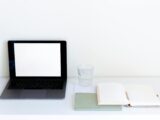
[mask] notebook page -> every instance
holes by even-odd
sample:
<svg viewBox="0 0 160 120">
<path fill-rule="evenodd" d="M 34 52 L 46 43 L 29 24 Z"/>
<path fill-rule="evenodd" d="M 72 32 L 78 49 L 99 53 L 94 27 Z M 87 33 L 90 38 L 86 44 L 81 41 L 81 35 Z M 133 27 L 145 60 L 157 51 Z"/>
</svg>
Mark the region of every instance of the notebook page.
<svg viewBox="0 0 160 120">
<path fill-rule="evenodd" d="M 160 101 L 156 94 L 152 88 L 152 87 L 144 85 L 130 85 L 126 86 L 126 88 L 128 96 L 130 103 L 131 106 L 160 106 Z"/>
<path fill-rule="evenodd" d="M 97 93 L 98 105 L 127 105 L 129 103 L 126 96 L 124 87 L 122 87 L 124 86 L 118 83 L 99 83 L 97 86 Z"/>
</svg>

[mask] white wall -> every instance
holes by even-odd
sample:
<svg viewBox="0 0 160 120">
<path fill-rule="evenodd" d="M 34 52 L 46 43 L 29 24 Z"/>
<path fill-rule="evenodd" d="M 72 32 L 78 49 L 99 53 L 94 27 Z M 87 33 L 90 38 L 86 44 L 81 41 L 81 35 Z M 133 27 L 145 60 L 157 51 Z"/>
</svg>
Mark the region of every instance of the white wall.
<svg viewBox="0 0 160 120">
<path fill-rule="evenodd" d="M 64 39 L 68 41 L 68 68 L 69 76 L 76 76 L 76 68 L 78 64 L 93 64 L 95 67 L 95 72 L 97 76 L 160 76 L 160 6 L 160 0 L 0 0 L 0 76 L 8 76 L 8 63 L 6 41 L 10 39 Z"/>
</svg>

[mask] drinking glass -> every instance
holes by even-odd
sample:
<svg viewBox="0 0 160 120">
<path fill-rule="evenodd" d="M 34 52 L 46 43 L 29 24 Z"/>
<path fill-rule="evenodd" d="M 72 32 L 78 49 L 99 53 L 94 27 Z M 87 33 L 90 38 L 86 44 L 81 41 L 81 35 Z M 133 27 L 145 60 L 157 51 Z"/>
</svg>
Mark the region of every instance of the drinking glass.
<svg viewBox="0 0 160 120">
<path fill-rule="evenodd" d="M 93 66 L 89 65 L 82 65 L 78 66 L 78 76 L 79 84 L 83 86 L 88 86 L 92 84 L 93 78 L 93 74 L 94 70 Z"/>
</svg>

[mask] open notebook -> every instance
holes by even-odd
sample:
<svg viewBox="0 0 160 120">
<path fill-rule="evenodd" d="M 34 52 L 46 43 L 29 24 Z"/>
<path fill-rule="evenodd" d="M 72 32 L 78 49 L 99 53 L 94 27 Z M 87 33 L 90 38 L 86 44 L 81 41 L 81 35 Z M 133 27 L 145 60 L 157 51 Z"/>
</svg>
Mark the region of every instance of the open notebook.
<svg viewBox="0 0 160 120">
<path fill-rule="evenodd" d="M 98 105 L 121 105 L 138 106 L 160 106 L 160 100 L 159 98 L 154 91 L 150 86 L 142 85 L 129 85 L 125 87 L 121 84 L 117 83 L 101 83 L 97 85 L 97 95 Z"/>
</svg>

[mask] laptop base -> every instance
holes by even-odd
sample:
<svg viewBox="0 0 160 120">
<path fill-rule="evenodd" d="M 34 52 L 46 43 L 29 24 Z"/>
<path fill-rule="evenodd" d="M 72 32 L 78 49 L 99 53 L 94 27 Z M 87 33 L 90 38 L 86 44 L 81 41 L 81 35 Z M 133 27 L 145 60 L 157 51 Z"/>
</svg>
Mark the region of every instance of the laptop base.
<svg viewBox="0 0 160 120">
<path fill-rule="evenodd" d="M 8 88 L 8 85 L 4 90 L 0 97 L 0 99 L 61 99 L 65 97 L 65 91 L 64 87 L 63 89 L 12 89 Z"/>
</svg>

